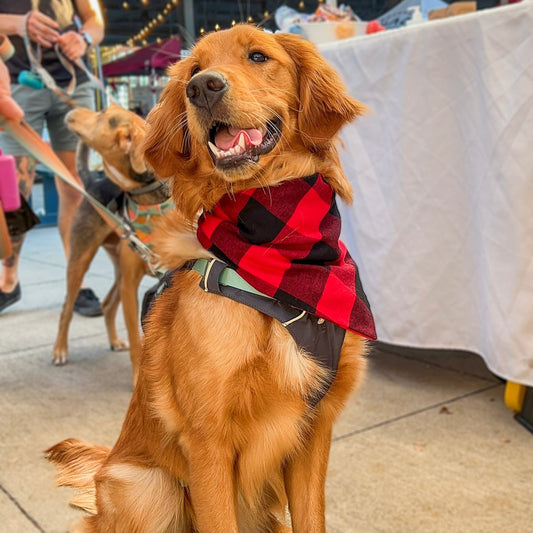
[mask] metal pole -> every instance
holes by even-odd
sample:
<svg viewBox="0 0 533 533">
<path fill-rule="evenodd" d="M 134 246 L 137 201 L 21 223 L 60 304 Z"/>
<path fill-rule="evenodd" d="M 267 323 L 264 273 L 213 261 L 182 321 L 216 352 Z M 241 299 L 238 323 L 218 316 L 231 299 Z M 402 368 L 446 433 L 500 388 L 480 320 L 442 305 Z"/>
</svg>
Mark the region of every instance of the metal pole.
<svg viewBox="0 0 533 533">
<path fill-rule="evenodd" d="M 185 27 L 187 34 L 187 38 L 188 40 L 192 39 L 193 42 L 187 42 L 186 44 L 187 48 L 191 48 L 194 44 L 195 33 L 194 10 L 194 4 L 193 0 L 184 0 L 183 4 L 184 22 Z"/>
<path fill-rule="evenodd" d="M 105 84 L 103 73 L 100 46 L 96 46 L 95 49 L 96 57 L 97 75 L 101 82 Z M 102 100 L 103 109 L 107 108 L 107 95 L 104 89 L 100 89 Z"/>
</svg>

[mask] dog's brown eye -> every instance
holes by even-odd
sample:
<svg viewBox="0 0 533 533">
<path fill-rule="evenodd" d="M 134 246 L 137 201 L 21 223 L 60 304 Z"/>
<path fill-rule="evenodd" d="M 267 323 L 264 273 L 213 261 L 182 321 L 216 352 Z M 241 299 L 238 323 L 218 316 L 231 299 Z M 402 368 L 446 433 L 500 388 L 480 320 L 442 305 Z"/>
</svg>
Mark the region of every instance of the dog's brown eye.
<svg viewBox="0 0 533 533">
<path fill-rule="evenodd" d="M 191 77 L 192 77 L 196 74 L 200 72 L 201 69 L 197 66 L 194 68 L 193 69 L 191 73 Z"/>
<path fill-rule="evenodd" d="M 260 52 L 253 52 L 249 54 L 249 58 L 252 62 L 259 63 L 266 62 L 269 58 L 262 53 Z"/>
</svg>

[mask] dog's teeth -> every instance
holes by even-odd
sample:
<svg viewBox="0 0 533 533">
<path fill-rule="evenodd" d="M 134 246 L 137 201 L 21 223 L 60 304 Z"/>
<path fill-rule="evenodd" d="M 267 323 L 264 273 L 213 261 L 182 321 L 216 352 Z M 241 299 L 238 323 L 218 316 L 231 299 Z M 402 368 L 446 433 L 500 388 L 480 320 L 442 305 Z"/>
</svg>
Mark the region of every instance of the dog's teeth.
<svg viewBox="0 0 533 533">
<path fill-rule="evenodd" d="M 208 146 L 213 154 L 216 156 L 219 151 L 217 147 L 210 141 L 208 142 Z"/>
<path fill-rule="evenodd" d="M 241 153 L 245 151 L 246 147 L 245 137 L 244 133 L 241 133 L 239 137 L 238 145 L 241 149 Z"/>
<path fill-rule="evenodd" d="M 211 151 L 216 159 L 221 159 L 235 155 L 239 155 L 243 154 L 246 150 L 246 144 L 244 134 L 241 134 L 238 143 L 230 149 L 225 151 L 221 150 L 214 144 L 210 141 L 208 141 L 208 146 Z"/>
</svg>

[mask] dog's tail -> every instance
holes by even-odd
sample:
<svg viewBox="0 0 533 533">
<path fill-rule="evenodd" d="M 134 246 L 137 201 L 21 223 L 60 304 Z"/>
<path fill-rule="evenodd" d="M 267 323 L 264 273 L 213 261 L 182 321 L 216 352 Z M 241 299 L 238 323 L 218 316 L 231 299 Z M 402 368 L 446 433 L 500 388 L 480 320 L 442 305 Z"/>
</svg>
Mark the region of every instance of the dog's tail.
<svg viewBox="0 0 533 533">
<path fill-rule="evenodd" d="M 67 439 L 49 448 L 45 453 L 48 460 L 56 465 L 59 471 L 56 477 L 57 486 L 71 486 L 80 492 L 70 501 L 71 505 L 78 507 L 92 514 L 96 514 L 96 491 L 94 477 L 110 453 L 110 448 L 91 444 L 75 439 Z"/>
</svg>

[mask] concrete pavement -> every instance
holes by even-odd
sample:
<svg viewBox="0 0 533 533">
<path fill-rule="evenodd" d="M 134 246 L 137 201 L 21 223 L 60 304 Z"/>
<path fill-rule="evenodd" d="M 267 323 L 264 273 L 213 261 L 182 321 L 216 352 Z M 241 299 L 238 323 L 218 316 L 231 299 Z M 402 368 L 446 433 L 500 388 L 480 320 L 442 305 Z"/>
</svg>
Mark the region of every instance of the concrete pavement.
<svg viewBox="0 0 533 533">
<path fill-rule="evenodd" d="M 505 384 L 487 370 L 481 358 L 465 352 L 430 352 L 379 345 L 372 355 L 367 380 L 357 395 L 353 398 L 334 431 L 327 487 L 327 520 L 329 533 L 478 533 L 533 532 L 532 508 L 533 486 L 533 435 L 516 422 L 503 402 Z M 72 490 L 54 488 L 54 468 L 43 459 L 43 450 L 64 438 L 75 437 L 111 446 L 118 436 L 131 394 L 129 354 L 109 352 L 102 318 L 74 317 L 70 328 L 70 364 L 59 368 L 51 365 L 50 358 L 64 293 L 65 264 L 56 227 L 31 230 L 24 248 L 21 269 L 22 301 L 0 314 L 0 533 L 65 532 L 68 522 L 81 514 L 67 505 Z M 112 266 L 104 253 L 100 252 L 85 280 L 102 299 L 111 284 Z M 140 293 L 153 283 L 145 278 Z M 126 335 L 122 319 L 120 329 Z"/>
</svg>

